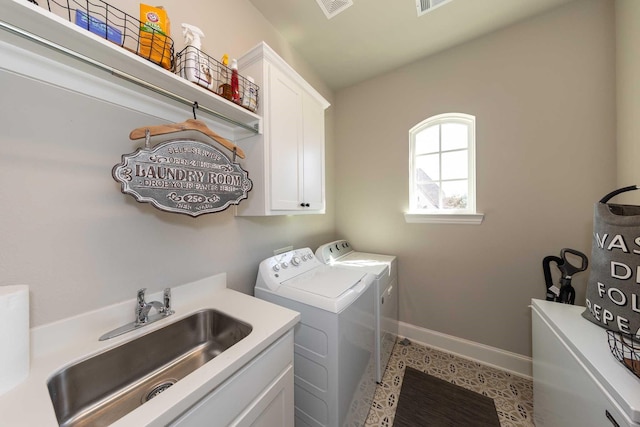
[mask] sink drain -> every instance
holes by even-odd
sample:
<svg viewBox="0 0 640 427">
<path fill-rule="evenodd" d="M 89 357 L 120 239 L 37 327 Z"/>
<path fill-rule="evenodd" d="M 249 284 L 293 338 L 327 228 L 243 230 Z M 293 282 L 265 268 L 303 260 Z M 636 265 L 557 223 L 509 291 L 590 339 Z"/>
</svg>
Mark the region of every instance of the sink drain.
<svg viewBox="0 0 640 427">
<path fill-rule="evenodd" d="M 168 380 L 161 383 L 153 387 L 146 395 L 143 399 L 143 403 L 148 401 L 157 396 L 161 393 L 163 392 L 176 383 L 178 381 L 171 379 L 173 380 Z"/>
</svg>

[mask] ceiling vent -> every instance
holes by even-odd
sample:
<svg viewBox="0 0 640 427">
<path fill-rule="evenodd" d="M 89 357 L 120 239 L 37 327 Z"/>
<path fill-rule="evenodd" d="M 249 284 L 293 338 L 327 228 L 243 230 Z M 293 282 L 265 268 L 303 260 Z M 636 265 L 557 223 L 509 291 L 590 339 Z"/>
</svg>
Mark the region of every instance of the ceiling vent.
<svg viewBox="0 0 640 427">
<path fill-rule="evenodd" d="M 429 12 L 442 5 L 451 1 L 452 0 L 416 0 L 416 4 L 418 16 L 421 16 L 428 12 Z"/>
<path fill-rule="evenodd" d="M 318 4 L 328 19 L 330 19 L 338 14 L 342 12 L 349 7 L 353 5 L 353 0 L 316 0 Z"/>
</svg>

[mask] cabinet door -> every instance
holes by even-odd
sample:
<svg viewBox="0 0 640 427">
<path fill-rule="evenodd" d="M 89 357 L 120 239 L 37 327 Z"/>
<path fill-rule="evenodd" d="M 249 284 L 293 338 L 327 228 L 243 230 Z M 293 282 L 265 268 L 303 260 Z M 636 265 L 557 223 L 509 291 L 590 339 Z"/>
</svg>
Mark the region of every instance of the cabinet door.
<svg viewBox="0 0 640 427">
<path fill-rule="evenodd" d="M 308 94 L 303 93 L 303 141 L 303 201 L 305 205 L 305 209 L 317 211 L 324 211 L 325 207 L 324 180 L 325 163 L 324 162 L 324 108 Z"/>
<path fill-rule="evenodd" d="M 270 95 L 270 108 L 268 129 L 269 137 L 271 210 L 299 210 L 302 202 L 302 182 L 303 158 L 301 154 L 302 130 L 302 92 L 299 86 L 288 77 L 275 67 L 270 67 L 269 85 Z"/>
<path fill-rule="evenodd" d="M 286 334 L 224 382 L 168 425 L 172 427 L 188 427 L 245 425 L 264 420 L 276 419 L 280 417 L 286 421 L 283 426 L 293 426 L 288 420 L 292 420 L 294 412 L 293 393 L 293 377 L 292 368 L 294 349 L 293 328 Z"/>
<path fill-rule="evenodd" d="M 294 378 L 293 367 L 291 364 L 281 375 L 281 376 L 270 385 L 253 404 L 230 425 L 230 427 L 294 427 Z"/>
<path fill-rule="evenodd" d="M 535 425 L 541 427 L 578 427 L 633 426 L 637 424 L 631 422 L 584 365 L 575 355 L 568 345 L 534 309 L 532 318 L 534 401 L 534 415 Z M 606 341 L 597 345 L 606 345 Z"/>
</svg>

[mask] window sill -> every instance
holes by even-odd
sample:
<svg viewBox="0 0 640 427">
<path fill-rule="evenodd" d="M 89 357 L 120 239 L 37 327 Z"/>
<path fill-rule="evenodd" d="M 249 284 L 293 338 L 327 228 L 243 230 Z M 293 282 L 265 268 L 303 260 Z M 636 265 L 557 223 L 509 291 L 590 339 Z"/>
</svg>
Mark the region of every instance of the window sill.
<svg viewBox="0 0 640 427">
<path fill-rule="evenodd" d="M 417 213 L 407 212 L 404 214 L 406 223 L 424 223 L 447 224 L 455 224 L 480 225 L 483 221 L 485 215 L 481 213 L 471 214 L 459 214 L 455 213 L 445 214 L 433 213 L 435 214 L 427 213 Z"/>
</svg>

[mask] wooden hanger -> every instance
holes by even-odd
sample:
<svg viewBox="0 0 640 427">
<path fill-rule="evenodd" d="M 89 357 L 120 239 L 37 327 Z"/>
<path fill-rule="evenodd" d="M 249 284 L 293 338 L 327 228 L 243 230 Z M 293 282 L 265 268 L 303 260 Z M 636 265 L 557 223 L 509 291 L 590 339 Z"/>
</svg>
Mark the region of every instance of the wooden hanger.
<svg viewBox="0 0 640 427">
<path fill-rule="evenodd" d="M 205 123 L 196 119 L 188 119 L 185 121 L 180 123 L 141 127 L 130 132 L 130 140 L 135 140 L 145 138 L 146 132 L 148 129 L 150 136 L 154 136 L 168 134 L 183 131 L 187 131 L 192 130 L 197 131 L 206 135 L 236 154 L 236 155 L 244 160 L 245 156 L 243 150 L 225 138 L 208 128 Z"/>
</svg>

